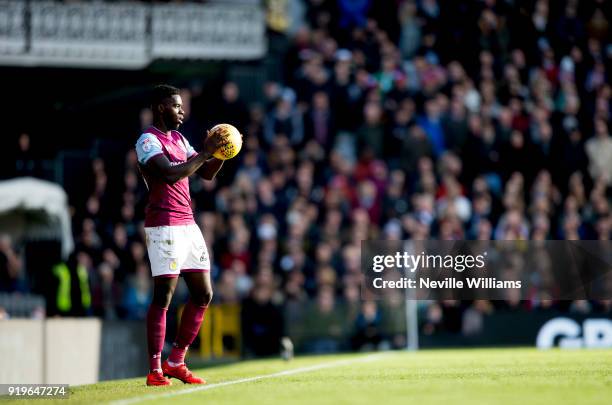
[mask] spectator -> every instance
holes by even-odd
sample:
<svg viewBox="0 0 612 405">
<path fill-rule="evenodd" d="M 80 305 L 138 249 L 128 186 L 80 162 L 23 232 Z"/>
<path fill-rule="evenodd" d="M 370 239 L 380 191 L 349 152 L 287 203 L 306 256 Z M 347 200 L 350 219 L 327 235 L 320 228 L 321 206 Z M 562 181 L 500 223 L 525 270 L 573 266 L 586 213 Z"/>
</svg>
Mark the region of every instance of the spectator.
<svg viewBox="0 0 612 405">
<path fill-rule="evenodd" d="M 249 113 L 246 104 L 241 100 L 239 88 L 235 82 L 229 81 L 222 85 L 222 93 L 220 102 L 212 104 L 215 106 L 214 111 L 209 117 L 214 118 L 215 122 L 229 123 L 235 126 L 243 133 L 246 129 L 249 121 Z"/>
<path fill-rule="evenodd" d="M 18 144 L 17 153 L 15 157 L 15 176 L 35 176 L 39 173 L 37 171 L 38 161 L 32 151 L 31 140 L 29 133 L 21 133 L 18 139 Z"/>
<path fill-rule="evenodd" d="M 317 353 L 328 353 L 337 351 L 341 348 L 338 338 L 343 335 L 345 326 L 340 313 L 335 302 L 334 292 L 331 288 L 327 287 L 319 290 L 315 306 L 309 313 L 304 321 L 305 325 L 305 336 L 308 342 L 308 350 Z"/>
<path fill-rule="evenodd" d="M 602 179 L 608 186 L 612 185 L 612 139 L 610 136 L 606 122 L 602 119 L 597 119 L 595 122 L 595 136 L 587 141 L 585 146 L 587 154 L 590 160 L 589 171 L 591 175 L 594 179 Z"/>
<path fill-rule="evenodd" d="M 242 324 L 244 347 L 245 353 L 248 357 L 253 356 L 266 356 L 275 355 L 280 353 L 280 340 L 283 335 L 283 321 L 280 309 L 271 301 L 274 290 L 272 285 L 268 285 L 256 284 L 251 291 L 251 296 L 244 301 L 242 308 Z"/>
<path fill-rule="evenodd" d="M 0 237 L 0 292 L 12 292 L 19 291 L 23 292 L 26 287 L 24 279 L 23 281 L 22 263 L 17 253 L 12 246 L 12 241 L 9 235 L 1 234 Z"/>
<path fill-rule="evenodd" d="M 361 311 L 357 317 L 355 324 L 355 332 L 352 338 L 352 348 L 355 350 L 371 350 L 377 347 L 382 339 L 382 334 L 380 326 L 381 322 L 381 316 L 378 310 L 376 302 L 372 301 L 364 301 L 361 308 Z"/>
<path fill-rule="evenodd" d="M 123 293 L 124 295 L 122 305 L 124 313 L 124 317 L 127 319 L 136 320 L 145 319 L 152 296 L 151 295 L 151 279 L 149 275 L 150 271 L 145 262 L 141 262 L 136 266 L 134 274 L 129 276 Z"/>
</svg>

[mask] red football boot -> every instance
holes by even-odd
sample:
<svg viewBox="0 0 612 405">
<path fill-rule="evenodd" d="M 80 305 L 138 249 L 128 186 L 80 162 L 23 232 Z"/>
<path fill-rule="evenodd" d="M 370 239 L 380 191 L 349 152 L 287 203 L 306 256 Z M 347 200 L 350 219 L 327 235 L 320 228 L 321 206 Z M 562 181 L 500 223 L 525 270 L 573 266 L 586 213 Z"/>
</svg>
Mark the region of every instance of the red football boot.
<svg viewBox="0 0 612 405">
<path fill-rule="evenodd" d="M 171 367 L 166 359 L 162 365 L 163 375 L 176 378 L 187 384 L 206 384 L 205 380 L 199 377 L 194 376 L 190 370 L 186 367 L 185 363 L 180 364 L 180 365 L 175 367 Z"/>
<path fill-rule="evenodd" d="M 147 386 L 166 386 L 171 385 L 171 381 L 162 374 L 162 372 L 158 371 L 151 371 L 147 376 L 147 380 L 146 382 Z"/>
</svg>

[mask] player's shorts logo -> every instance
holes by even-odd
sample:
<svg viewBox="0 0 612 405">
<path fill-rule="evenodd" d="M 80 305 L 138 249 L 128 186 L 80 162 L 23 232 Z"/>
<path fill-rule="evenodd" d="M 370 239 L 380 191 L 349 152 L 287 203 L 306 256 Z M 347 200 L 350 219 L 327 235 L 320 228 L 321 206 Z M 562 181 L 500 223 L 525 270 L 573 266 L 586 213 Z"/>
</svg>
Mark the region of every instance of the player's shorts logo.
<svg viewBox="0 0 612 405">
<path fill-rule="evenodd" d="M 177 269 L 177 261 L 175 260 L 171 260 L 169 266 L 170 269 L 174 271 L 175 270 Z"/>
</svg>

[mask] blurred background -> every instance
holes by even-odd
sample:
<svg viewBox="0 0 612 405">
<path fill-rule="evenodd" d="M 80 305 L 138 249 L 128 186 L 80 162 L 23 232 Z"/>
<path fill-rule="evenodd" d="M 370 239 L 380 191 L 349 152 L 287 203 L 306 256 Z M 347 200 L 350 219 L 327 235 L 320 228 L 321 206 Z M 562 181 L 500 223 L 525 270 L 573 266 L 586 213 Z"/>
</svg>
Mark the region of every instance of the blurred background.
<svg viewBox="0 0 612 405">
<path fill-rule="evenodd" d="M 612 300 L 555 301 L 545 280 L 525 296 L 509 296 L 503 301 L 417 301 L 418 321 L 408 329 L 404 293 L 390 293 L 382 300 L 361 299 L 360 242 L 367 239 L 512 240 L 609 240 L 612 233 L 612 139 L 610 135 L 612 55 L 612 2 L 604 0 L 313 0 L 151 1 L 0 1 L 0 6 L 0 76 L 3 116 L 0 194 L 0 320 L 29 320 L 62 327 L 41 329 L 41 357 L 50 344 L 97 342 L 91 354 L 93 371 L 87 381 L 141 375 L 146 369 L 144 319 L 151 297 L 151 278 L 143 235 L 143 216 L 148 192 L 138 174 L 134 142 L 153 119 L 147 107 L 149 89 L 157 83 L 179 86 L 188 119 L 180 130 L 198 150 L 204 130 L 221 121 L 235 125 L 246 137 L 243 149 L 212 182 L 191 178 L 194 213 L 213 257 L 214 300 L 191 356 L 207 361 L 278 355 L 282 336 L 289 336 L 299 353 L 406 348 L 408 335 L 417 333 L 420 347 L 534 345 L 542 324 L 561 315 L 575 322 L 577 328 L 593 317 L 611 322 Z M 0 339 L 9 355 L 37 333 L 0 322 Z M 180 283 L 169 314 L 168 336 L 172 336 L 188 290 Z M 41 382 L 49 374 L 40 366 Z M 19 377 L 0 375 L 4 382 Z"/>
</svg>

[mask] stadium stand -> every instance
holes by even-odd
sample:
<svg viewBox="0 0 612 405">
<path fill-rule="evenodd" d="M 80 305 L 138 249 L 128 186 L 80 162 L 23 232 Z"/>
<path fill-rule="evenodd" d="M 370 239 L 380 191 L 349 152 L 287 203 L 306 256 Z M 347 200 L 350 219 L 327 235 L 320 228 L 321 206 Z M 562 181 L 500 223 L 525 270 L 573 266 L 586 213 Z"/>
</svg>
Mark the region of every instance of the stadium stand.
<svg viewBox="0 0 612 405">
<path fill-rule="evenodd" d="M 245 354 L 261 356 L 279 351 L 269 343 L 288 333 L 302 350 L 322 352 L 384 344 L 394 347 L 405 346 L 401 296 L 381 301 L 362 301 L 360 295 L 359 243 L 365 239 L 402 239 L 479 240 L 611 239 L 612 139 L 610 134 L 612 55 L 610 1 L 433 0 L 385 2 L 289 1 L 300 6 L 285 21 L 269 20 L 270 55 L 277 63 L 278 72 L 265 82 L 257 102 L 245 102 L 236 83 L 228 80 L 219 94 L 201 94 L 187 85 L 182 92 L 190 114 L 183 128 L 195 146 L 206 123 L 231 122 L 247 135 L 242 154 L 213 182 L 191 179 L 194 212 L 214 258 L 215 303 L 242 303 Z M 143 319 L 150 298 L 151 284 L 142 227 L 146 190 L 138 174 L 135 151 L 124 148 L 118 165 L 116 148 L 111 148 L 114 161 L 101 152 L 79 176 L 71 192 L 75 249 L 71 262 L 87 270 L 91 301 L 83 313 L 108 319 Z M 511 296 L 505 301 L 419 301 L 422 333 L 449 332 L 469 335 L 482 315 L 498 311 L 536 311 L 550 308 L 581 313 L 611 313 L 612 300 L 553 302 L 544 288 L 523 300 Z M 3 291 L 29 293 L 27 269 L 11 262 L 15 247 L 0 245 L 0 277 Z M 41 166 L 32 153 L 27 133 L 18 140 L 15 176 L 36 174 Z M 143 109 L 139 130 L 150 124 L 150 115 Z M 201 109 L 203 97 L 217 109 Z M 395 14 L 382 8 L 396 7 Z"/>
</svg>

